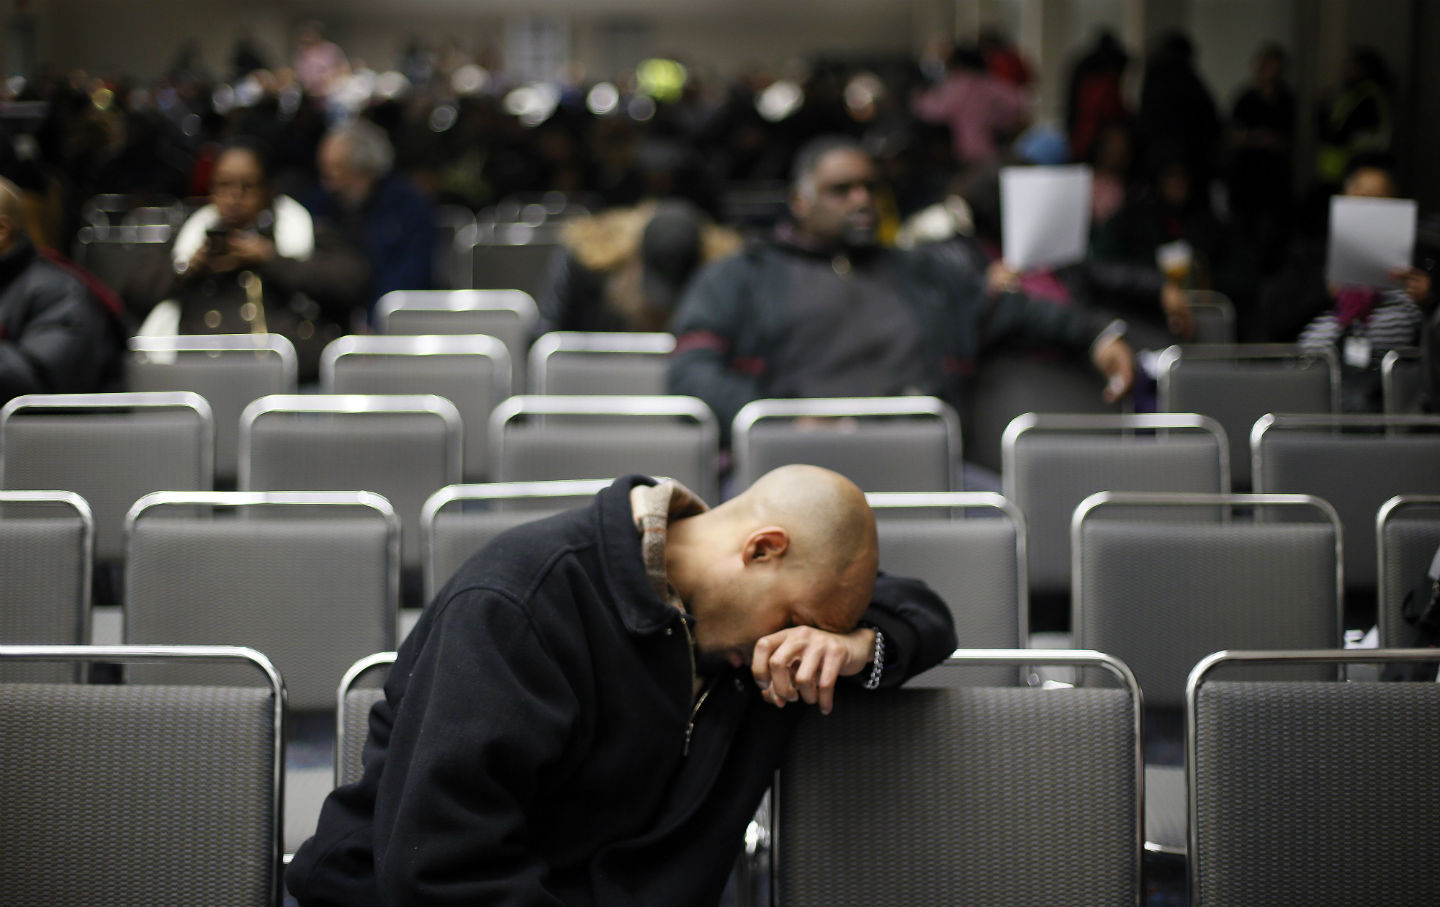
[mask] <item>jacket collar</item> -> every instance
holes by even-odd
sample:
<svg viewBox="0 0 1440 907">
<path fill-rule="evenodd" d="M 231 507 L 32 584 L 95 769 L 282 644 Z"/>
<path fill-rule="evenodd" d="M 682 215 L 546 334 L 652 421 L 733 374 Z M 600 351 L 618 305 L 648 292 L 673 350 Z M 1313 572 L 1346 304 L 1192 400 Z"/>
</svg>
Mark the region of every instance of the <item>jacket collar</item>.
<svg viewBox="0 0 1440 907">
<path fill-rule="evenodd" d="M 639 484 L 656 485 L 654 478 L 638 475 L 628 475 L 618 479 L 597 495 L 596 514 L 599 542 L 607 589 L 618 613 L 627 630 L 638 635 L 649 635 L 672 625 L 677 615 L 676 609 L 658 596 L 645 570 L 640 533 L 635 524 L 630 501 L 630 489 Z"/>
</svg>

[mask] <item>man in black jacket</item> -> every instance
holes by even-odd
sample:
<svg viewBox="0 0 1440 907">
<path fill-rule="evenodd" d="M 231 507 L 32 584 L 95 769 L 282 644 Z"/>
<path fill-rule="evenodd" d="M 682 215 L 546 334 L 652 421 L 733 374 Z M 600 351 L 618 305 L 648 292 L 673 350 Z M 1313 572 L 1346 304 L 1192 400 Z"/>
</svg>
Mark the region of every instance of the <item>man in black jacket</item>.
<svg viewBox="0 0 1440 907">
<path fill-rule="evenodd" d="M 87 392 L 99 390 L 116 364 L 119 346 L 110 318 L 80 279 L 40 254 L 30 240 L 19 190 L 9 181 L 0 179 L 0 404 L 22 394 Z"/>
<path fill-rule="evenodd" d="M 939 396 L 960 410 L 965 382 L 984 348 L 1009 341 L 1055 345 L 1087 354 L 1107 379 L 1104 397 L 1111 402 L 1130 390 L 1134 377 L 1134 358 L 1115 321 L 1095 312 L 1036 299 L 1015 290 L 1014 277 L 997 268 L 990 280 L 957 258 L 926 249 L 904 250 L 882 247 L 877 242 L 876 165 L 864 150 L 848 139 L 822 138 L 811 143 L 798 155 L 790 205 L 795 224 L 784 224 L 773 240 L 754 243 L 744 251 L 701 272 L 689 290 L 671 327 L 678 340 L 668 377 L 669 392 L 699 397 L 711 407 L 725 431 L 743 404 L 764 397 L 886 396 L 917 393 Z"/>
<path fill-rule="evenodd" d="M 362 781 L 333 792 L 323 807 L 316 835 L 301 847 L 286 875 L 300 904 L 715 904 L 755 809 L 778 766 L 802 700 L 828 712 L 840 677 L 870 688 L 892 685 L 941 660 L 956 644 L 948 609 L 921 582 L 876 575 L 876 527 L 863 495 L 849 480 L 817 467 L 790 465 L 764 476 L 741 495 L 710 511 L 684 487 L 632 475 L 618 480 L 586 507 L 525 525 L 502 535 L 470 559 L 438 595 L 401 648 L 383 699 L 371 713 Z"/>
</svg>

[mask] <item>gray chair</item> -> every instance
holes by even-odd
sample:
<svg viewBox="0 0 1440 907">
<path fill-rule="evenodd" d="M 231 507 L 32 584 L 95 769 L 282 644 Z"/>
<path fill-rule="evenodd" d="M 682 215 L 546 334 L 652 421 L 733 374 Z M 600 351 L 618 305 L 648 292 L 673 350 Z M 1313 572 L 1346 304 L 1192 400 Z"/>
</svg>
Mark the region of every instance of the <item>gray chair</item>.
<svg viewBox="0 0 1440 907">
<path fill-rule="evenodd" d="M 1255 491 L 1319 495 L 1334 506 L 1345 529 L 1345 578 L 1348 588 L 1368 597 L 1376 586 L 1375 516 L 1383 502 L 1398 494 L 1440 494 L 1440 415 L 1432 416 L 1300 416 L 1267 414 L 1256 421 L 1250 436 Z"/>
<path fill-rule="evenodd" d="M 1241 682 L 1229 679 L 1234 666 L 1318 664 L 1333 676 L 1337 666 L 1361 663 L 1437 661 L 1435 649 L 1381 649 L 1377 650 L 1275 652 L 1218 652 L 1195 666 L 1187 686 L 1187 782 L 1189 789 L 1190 903 L 1207 907 L 1266 907 L 1301 904 L 1318 907 L 1431 903 L 1440 887 L 1440 861 L 1430 858 L 1440 801 L 1440 746 L 1440 684 L 1278 680 Z"/>
<path fill-rule="evenodd" d="M 99 564 L 118 564 L 124 559 L 124 517 L 130 506 L 144 494 L 159 490 L 208 490 L 213 486 L 213 424 L 212 411 L 205 399 L 191 392 L 72 395 L 27 395 L 11 399 L 0 411 L 0 489 L 61 489 L 76 492 L 90 504 L 95 523 L 94 556 Z"/>
<path fill-rule="evenodd" d="M 476 227 L 475 213 L 469 207 L 453 204 L 437 205 L 436 214 L 435 252 L 433 268 L 434 287 L 442 289 L 458 288 L 465 285 L 466 279 L 457 277 L 456 239 L 463 234 L 473 234 Z"/>
<path fill-rule="evenodd" d="M 454 334 L 488 334 L 503 341 L 510 355 L 512 391 L 518 393 L 524 386 L 527 351 L 540 318 L 532 294 L 518 289 L 457 289 L 453 290 L 399 290 L 388 292 L 376 302 L 375 315 L 378 332 L 385 334 L 409 335 Z"/>
<path fill-rule="evenodd" d="M 680 396 L 528 395 L 512 397 L 498 405 L 491 415 L 492 477 L 502 482 L 579 478 L 608 478 L 629 473 L 667 476 L 680 482 L 710 503 L 718 498 L 718 429 L 711 410 L 697 398 Z"/>
<path fill-rule="evenodd" d="M 137 265 L 148 257 L 162 254 L 174 231 L 169 225 L 130 225 L 101 228 L 94 225 L 86 225 L 77 230 L 74 260 L 93 274 L 107 286 L 118 293 L 122 293 L 136 271 Z"/>
<path fill-rule="evenodd" d="M 1002 445 L 1002 480 L 1006 498 L 1018 506 L 1025 517 L 1030 591 L 1057 597 L 1069 593 L 1071 576 L 1070 523 L 1076 506 L 1088 495 L 1102 491 L 1218 493 L 1229 489 L 1229 449 L 1224 431 L 1214 419 L 1190 413 L 1125 415 L 1047 414 L 1024 413 L 1007 426 Z"/>
<path fill-rule="evenodd" d="M 178 686 L 0 683 L 0 750 L 6 755 L 0 785 L 7 839 L 0 855 L 4 902 L 23 904 L 189 905 L 197 902 L 274 906 L 281 901 L 281 810 L 285 692 L 279 675 L 261 653 L 232 647 L 0 646 L 0 662 L 41 661 L 75 666 L 98 660 L 129 665 L 140 662 L 211 662 L 241 665 L 249 676 L 247 686 Z"/>
<path fill-rule="evenodd" d="M 463 482 L 482 481 L 486 476 L 487 431 L 490 411 L 510 394 L 512 370 L 507 348 L 499 338 L 479 334 L 414 336 L 354 335 L 338 338 L 327 345 L 321 356 L 321 392 L 328 394 L 435 394 L 452 402 L 458 410 L 464 433 Z"/>
<path fill-rule="evenodd" d="M 1376 517 L 1378 634 L 1380 647 L 1395 647 L 1405 644 L 1407 626 L 1403 618 L 1402 605 L 1405 597 L 1426 575 L 1440 545 L 1440 495 L 1407 495 L 1392 497 L 1380 507 Z"/>
<path fill-rule="evenodd" d="M 1419 412 L 1424 393 L 1424 383 L 1421 354 L 1417 347 L 1389 350 L 1381 361 L 1383 411 L 1388 414 L 1407 414 Z"/>
<path fill-rule="evenodd" d="M 1018 507 L 998 494 L 979 492 L 945 493 L 872 493 L 865 495 L 876 516 L 881 571 L 922 579 L 946 602 L 954 619 L 957 637 L 969 648 L 1015 649 L 1025 647 L 1028 634 L 1025 525 Z M 966 682 L 999 686 L 1015 684 L 1019 675 L 1013 667 L 1001 666 L 962 672 Z M 948 672 L 935 671 L 910 682 L 923 684 Z"/>
<path fill-rule="evenodd" d="M 1157 359 L 1158 385 L 1158 407 L 1160 411 L 1198 413 L 1214 418 L 1224 429 L 1229 440 L 1233 490 L 1249 490 L 1251 482 L 1248 442 L 1250 427 L 1265 413 L 1330 413 L 1339 411 L 1339 363 L 1332 351 L 1325 354 L 1306 353 L 1294 345 L 1255 344 L 1197 345 L 1167 347 Z"/>
<path fill-rule="evenodd" d="M 1194 332 L 1191 342 L 1199 344 L 1232 344 L 1238 342 L 1237 323 L 1234 305 L 1226 295 L 1216 291 L 1190 290 L 1186 294 L 1194 319 Z"/>
<path fill-rule="evenodd" d="M 358 782 L 363 774 L 362 756 L 368 733 L 368 720 L 370 711 L 374 704 L 384 698 L 383 683 L 396 658 L 396 652 L 387 651 L 372 654 L 359 659 L 347 669 L 339 684 L 336 701 L 337 710 L 334 779 L 335 787 Z"/>
<path fill-rule="evenodd" d="M 402 523 L 402 562 L 408 567 L 419 568 L 418 519 L 425 499 L 437 489 L 461 481 L 463 457 L 463 430 L 458 410 L 451 401 L 432 395 L 281 395 L 262 397 L 245 408 L 240 425 L 239 489 L 245 491 L 316 490 L 366 490 L 385 496 L 399 515 Z"/>
<path fill-rule="evenodd" d="M 664 395 L 667 389 L 666 372 L 675 341 L 673 335 L 665 333 L 576 332 L 557 331 L 547 333 L 536 339 L 530 348 L 528 388 L 534 394 L 559 394 Z"/>
<path fill-rule="evenodd" d="M 0 491 L 0 642 L 8 644 L 84 644 L 90 642 L 93 522 L 89 506 L 80 496 L 68 491 Z M 0 665 L 0 680 L 71 680 L 65 669 L 50 665 Z"/>
<path fill-rule="evenodd" d="M 129 644 L 191 644 L 204 641 L 247 646 L 267 652 L 286 678 L 293 708 L 320 711 L 333 706 L 334 680 L 360 655 L 396 647 L 397 631 L 399 523 L 385 499 L 367 492 L 214 492 L 206 494 L 157 493 L 138 500 L 130 515 L 124 639 Z M 194 682 L 189 676 L 151 674 L 151 680 Z"/>
<path fill-rule="evenodd" d="M 1119 680 L 1119 686 L 1055 689 L 1025 687 L 914 689 L 908 687 L 872 693 L 846 688 L 831 715 L 803 714 L 774 786 L 774 903 L 900 905 L 961 903 L 997 906 L 1047 904 L 1136 905 L 1141 895 L 1140 693 L 1124 664 L 1100 653 L 1048 651 L 1042 657 L 1055 664 L 1103 669 Z M 1033 665 L 1042 652 L 957 650 L 947 671 L 968 664 Z"/>
<path fill-rule="evenodd" d="M 553 256 L 559 246 L 554 228 L 543 220 L 539 223 L 508 222 L 498 223 L 478 223 L 474 231 L 462 230 L 456 234 L 454 248 L 458 286 L 472 288 L 519 289 L 534 297 L 543 292 Z"/>
<path fill-rule="evenodd" d="M 474 553 L 503 531 L 563 510 L 587 504 L 594 495 L 611 483 L 608 479 L 590 480 L 560 480 L 447 486 L 428 498 L 422 510 L 420 525 L 425 601 L 429 602 L 454 572 Z"/>
<path fill-rule="evenodd" d="M 297 359 L 293 345 L 283 335 L 268 334 L 198 335 L 163 337 L 138 336 L 130 339 L 126 373 L 127 389 L 138 392 L 192 391 L 201 395 L 210 404 L 215 425 L 214 469 L 216 484 L 223 487 L 234 487 L 237 474 L 238 427 L 242 410 L 253 400 L 269 394 L 294 394 L 297 390 Z"/>
<path fill-rule="evenodd" d="M 960 422 L 952 407 L 938 398 L 921 396 L 895 397 L 780 399 L 755 400 L 742 407 L 734 418 L 731 436 L 736 491 L 742 491 L 768 471 L 785 464 L 804 463 L 826 467 L 845 475 L 867 492 L 948 492 L 961 490 L 960 467 L 962 456 Z"/>
</svg>

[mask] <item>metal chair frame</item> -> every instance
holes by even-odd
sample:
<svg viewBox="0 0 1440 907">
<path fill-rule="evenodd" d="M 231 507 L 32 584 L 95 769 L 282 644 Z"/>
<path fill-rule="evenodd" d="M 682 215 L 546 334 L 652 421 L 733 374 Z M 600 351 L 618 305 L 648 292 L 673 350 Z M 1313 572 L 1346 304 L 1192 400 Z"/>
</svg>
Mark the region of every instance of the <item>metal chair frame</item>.
<svg viewBox="0 0 1440 907">
<path fill-rule="evenodd" d="M 651 333 L 552 331 L 538 337 L 530 348 L 528 362 L 528 389 L 535 394 L 547 394 L 547 372 L 550 358 L 567 353 L 582 353 L 664 357 L 674 351 L 675 337 L 667 333 Z"/>
<path fill-rule="evenodd" d="M 82 523 L 82 556 L 79 599 L 76 603 L 75 622 L 75 638 L 83 645 L 90 644 L 92 629 L 92 593 L 94 556 L 93 551 L 95 529 L 93 515 L 88 504 L 83 497 L 73 492 L 60 490 L 54 491 L 0 490 L 0 508 L 5 504 L 34 504 L 67 506 L 74 509 Z"/>
</svg>

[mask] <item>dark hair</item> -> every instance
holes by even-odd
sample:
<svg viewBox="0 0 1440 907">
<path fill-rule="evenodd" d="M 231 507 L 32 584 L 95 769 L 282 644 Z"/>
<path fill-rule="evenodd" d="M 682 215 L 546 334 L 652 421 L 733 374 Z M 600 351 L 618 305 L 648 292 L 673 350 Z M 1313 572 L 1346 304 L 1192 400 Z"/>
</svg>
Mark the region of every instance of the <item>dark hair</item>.
<svg viewBox="0 0 1440 907">
<path fill-rule="evenodd" d="M 984 56 L 980 48 L 976 45 L 960 44 L 954 47 L 949 54 L 946 62 L 947 68 L 976 72 L 984 72 L 987 68 Z"/>
<path fill-rule="evenodd" d="M 233 137 L 223 143 L 216 157 L 217 161 L 227 153 L 231 151 L 245 151 L 254 157 L 260 168 L 263 180 L 268 184 L 273 181 L 273 154 L 268 144 L 258 137 L 242 135 Z"/>
<path fill-rule="evenodd" d="M 848 136 L 834 134 L 819 136 L 805 143 L 797 152 L 793 160 L 791 171 L 791 187 L 796 188 L 815 171 L 821 159 L 833 152 L 840 151 L 851 151 L 869 158 L 871 154 L 859 141 Z"/>
</svg>

